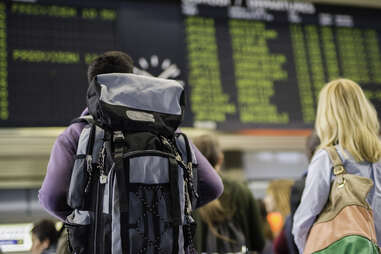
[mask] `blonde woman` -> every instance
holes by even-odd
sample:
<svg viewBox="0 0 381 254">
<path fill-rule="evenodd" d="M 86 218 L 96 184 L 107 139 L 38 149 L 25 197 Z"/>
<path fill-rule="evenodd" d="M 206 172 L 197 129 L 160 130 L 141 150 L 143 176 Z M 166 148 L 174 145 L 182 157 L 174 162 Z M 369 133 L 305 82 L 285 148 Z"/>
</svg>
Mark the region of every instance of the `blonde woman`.
<svg viewBox="0 0 381 254">
<path fill-rule="evenodd" d="M 366 98 L 360 86 L 351 80 L 343 79 L 339 79 L 326 84 L 324 88 L 320 91 L 315 127 L 321 143 L 309 166 L 305 187 L 300 205 L 295 213 L 293 231 L 295 241 L 300 253 L 303 253 L 306 241 L 309 231 L 317 216 L 322 210 L 327 202 L 330 190 L 330 185 L 333 180 L 332 167 L 328 154 L 323 148 L 334 146 L 340 155 L 345 168 L 348 173 L 367 177 L 373 180 L 374 184 L 366 199 L 374 211 L 374 220 L 376 228 L 376 233 L 379 246 L 381 242 L 381 165 L 380 159 L 381 155 L 381 143 L 378 136 L 379 130 L 379 125 L 376 112 L 373 106 Z"/>
</svg>

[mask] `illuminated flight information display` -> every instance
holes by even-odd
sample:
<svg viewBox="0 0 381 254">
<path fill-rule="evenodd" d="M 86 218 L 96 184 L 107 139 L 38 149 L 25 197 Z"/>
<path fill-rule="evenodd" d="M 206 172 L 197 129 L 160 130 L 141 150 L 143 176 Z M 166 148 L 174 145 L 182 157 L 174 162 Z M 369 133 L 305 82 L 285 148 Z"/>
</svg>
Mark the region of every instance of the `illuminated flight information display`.
<svg viewBox="0 0 381 254">
<path fill-rule="evenodd" d="M 182 2 L 116 1 L 97 1 L 97 6 L 70 4 L 63 5 L 42 3 L 0 2 L 0 126 L 6 127 L 25 126 L 65 126 L 85 108 L 87 83 L 86 75 L 87 65 L 94 57 L 107 50 L 123 50 L 134 59 L 135 73 L 145 75 L 181 80 L 187 93 L 187 105 L 184 122 L 184 126 L 204 127 L 230 131 L 250 129 L 300 129 L 311 128 L 314 122 L 319 91 L 326 82 L 341 77 L 352 79 L 362 86 L 366 94 L 380 112 L 381 106 L 381 22 L 377 22 L 381 16 L 381 9 L 374 9 L 269 0 L 183 0 Z"/>
<path fill-rule="evenodd" d="M 107 50 L 112 50 L 117 46 L 115 29 L 116 10 L 112 8 L 102 8 L 67 6 L 60 5 L 1 1 L 0 6 L 0 126 L 10 127 L 15 126 L 62 126 L 66 125 L 83 111 L 86 105 L 85 98 L 87 86 L 87 65 L 94 57 Z"/>
<path fill-rule="evenodd" d="M 360 84 L 377 109 L 381 107 L 380 52 L 380 23 L 374 21 L 379 19 L 380 10 L 372 9 L 339 7 L 292 2 L 255 0 L 241 1 L 201 1 L 183 0 L 182 11 L 185 17 L 185 24 L 189 70 L 188 82 L 192 91 L 190 97 L 194 123 L 202 125 L 211 121 L 219 128 L 227 130 L 261 128 L 307 128 L 313 126 L 319 91 L 326 82 L 341 77 L 349 78 Z M 230 62 L 230 67 L 221 72 L 226 62 Z M 228 93 L 232 86 L 235 93 Z M 217 109 L 210 107 L 211 102 Z M 201 45 L 196 48 L 193 44 Z"/>
</svg>

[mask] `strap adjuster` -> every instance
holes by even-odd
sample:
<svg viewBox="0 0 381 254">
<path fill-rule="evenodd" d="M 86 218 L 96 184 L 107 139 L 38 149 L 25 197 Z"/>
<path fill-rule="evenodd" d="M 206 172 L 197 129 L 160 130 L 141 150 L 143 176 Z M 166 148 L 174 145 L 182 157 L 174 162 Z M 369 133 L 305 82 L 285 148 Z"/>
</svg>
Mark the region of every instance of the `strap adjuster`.
<svg viewBox="0 0 381 254">
<path fill-rule="evenodd" d="M 113 134 L 113 142 L 116 143 L 124 143 L 124 136 L 122 132 L 120 131 L 115 131 Z"/>
<path fill-rule="evenodd" d="M 335 176 L 345 173 L 345 170 L 343 164 L 338 164 L 336 165 L 335 165 L 333 170 L 334 172 L 334 174 Z"/>
</svg>

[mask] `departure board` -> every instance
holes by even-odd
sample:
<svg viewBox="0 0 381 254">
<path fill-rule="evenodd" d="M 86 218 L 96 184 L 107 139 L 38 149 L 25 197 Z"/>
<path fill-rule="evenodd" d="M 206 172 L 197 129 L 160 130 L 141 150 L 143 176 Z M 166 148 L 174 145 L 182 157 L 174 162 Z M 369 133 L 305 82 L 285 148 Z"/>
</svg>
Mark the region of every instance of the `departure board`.
<svg viewBox="0 0 381 254">
<path fill-rule="evenodd" d="M 0 126 L 63 126 L 68 124 L 83 111 L 86 105 L 87 73 L 87 65 L 94 57 L 107 50 L 113 50 L 117 46 L 115 28 L 116 10 L 112 8 L 95 8 L 91 6 L 83 7 L 76 6 L 2 1 L 0 5 Z"/>
<path fill-rule="evenodd" d="M 17 2 L 0 2 L 0 126 L 65 126 L 84 109 L 87 84 L 86 75 L 87 65 L 94 57 L 107 50 L 123 50 L 134 59 L 135 73 L 182 81 L 186 90 L 187 104 L 183 126 L 203 127 L 229 131 L 253 129 L 303 129 L 312 127 L 315 119 L 317 101 L 319 92 L 326 82 L 341 77 L 351 79 L 360 84 L 379 112 L 381 108 L 381 9 L 375 9 L 270 0 L 185 0 L 172 2 L 128 1 L 86 1 L 80 5 L 65 1 L 66 5 L 56 4 L 52 1 L 31 3 Z"/>
</svg>

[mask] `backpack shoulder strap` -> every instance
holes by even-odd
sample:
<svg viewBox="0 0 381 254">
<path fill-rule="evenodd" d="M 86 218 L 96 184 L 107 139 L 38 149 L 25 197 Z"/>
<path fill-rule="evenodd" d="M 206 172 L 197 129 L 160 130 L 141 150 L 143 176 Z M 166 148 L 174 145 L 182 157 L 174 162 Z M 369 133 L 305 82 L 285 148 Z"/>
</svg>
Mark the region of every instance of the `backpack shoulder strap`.
<svg viewBox="0 0 381 254">
<path fill-rule="evenodd" d="M 183 137 L 181 138 L 185 141 L 184 142 L 186 153 L 187 164 L 194 163 L 194 158 L 192 150 L 188 137 L 183 133 L 176 133 L 177 138 L 178 137 Z"/>
<path fill-rule="evenodd" d="M 329 147 L 323 148 L 327 151 L 331 161 L 333 165 L 333 172 L 335 176 L 347 173 L 343 165 L 343 163 L 335 147 L 331 146 Z"/>
<path fill-rule="evenodd" d="M 81 123 L 94 124 L 95 126 L 95 122 L 94 118 L 90 115 L 85 115 L 81 116 L 72 120 L 70 123 L 70 125 L 76 123 Z"/>
<path fill-rule="evenodd" d="M 118 185 L 122 187 L 118 187 L 119 194 L 119 198 L 120 220 L 121 225 L 129 225 L 129 194 L 126 189 L 127 184 L 130 180 L 129 179 L 129 160 L 123 160 L 123 155 L 125 147 L 125 137 L 122 131 L 114 131 L 112 134 L 112 140 L 111 138 L 113 149 L 113 160 L 115 164 L 116 175 L 118 180 Z M 128 235 L 129 229 L 125 226 L 121 228 L 121 245 L 123 249 L 128 249 Z"/>
<path fill-rule="evenodd" d="M 176 133 L 176 137 L 178 138 L 180 142 L 183 142 L 185 146 L 186 156 L 187 161 L 186 163 L 188 171 L 190 171 L 186 173 L 188 174 L 190 179 L 189 178 L 190 189 L 194 195 L 194 199 L 198 199 L 198 191 L 197 193 L 198 187 L 198 181 L 197 162 L 194 156 L 193 150 L 191 146 L 188 138 L 185 134 L 180 132 L 181 133 Z M 195 204 L 196 204 L 195 200 L 191 202 Z"/>
<path fill-rule="evenodd" d="M 87 142 L 86 147 L 86 151 L 84 155 L 81 154 L 80 156 L 84 156 L 86 160 L 86 169 L 89 175 L 89 179 L 85 189 L 86 194 L 89 190 L 90 183 L 93 175 L 93 164 L 97 163 L 100 151 L 103 144 L 102 138 L 104 135 L 104 130 L 97 126 L 91 115 L 86 115 L 80 117 L 73 120 L 72 123 L 86 123 L 90 129 L 88 136 L 88 139 L 84 141 Z"/>
</svg>

